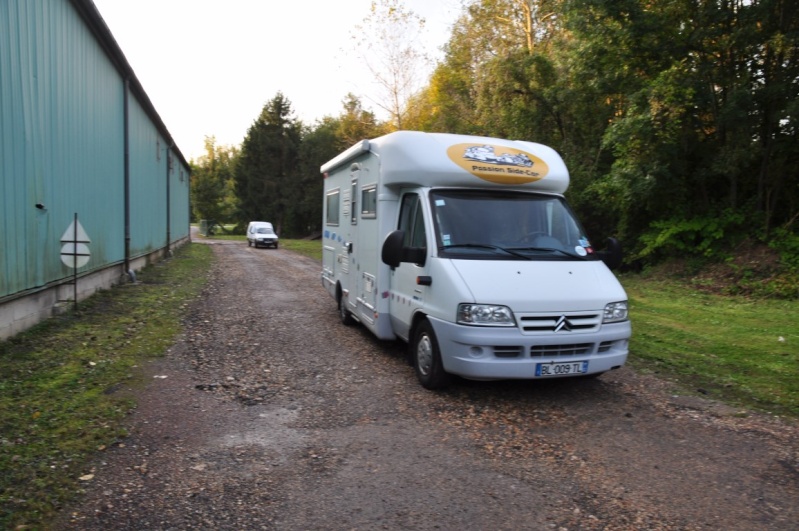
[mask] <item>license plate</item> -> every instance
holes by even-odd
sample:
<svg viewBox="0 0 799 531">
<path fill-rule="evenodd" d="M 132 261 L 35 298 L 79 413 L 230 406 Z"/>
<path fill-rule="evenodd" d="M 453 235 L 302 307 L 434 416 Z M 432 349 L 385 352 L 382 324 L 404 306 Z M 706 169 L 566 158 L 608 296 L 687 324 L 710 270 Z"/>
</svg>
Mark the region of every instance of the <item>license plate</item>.
<svg viewBox="0 0 799 531">
<path fill-rule="evenodd" d="M 535 377 L 558 376 L 563 376 L 575 374 L 582 374 L 587 373 L 588 367 L 588 361 L 572 361 L 574 362 L 548 363 L 540 363 L 536 365 Z"/>
</svg>

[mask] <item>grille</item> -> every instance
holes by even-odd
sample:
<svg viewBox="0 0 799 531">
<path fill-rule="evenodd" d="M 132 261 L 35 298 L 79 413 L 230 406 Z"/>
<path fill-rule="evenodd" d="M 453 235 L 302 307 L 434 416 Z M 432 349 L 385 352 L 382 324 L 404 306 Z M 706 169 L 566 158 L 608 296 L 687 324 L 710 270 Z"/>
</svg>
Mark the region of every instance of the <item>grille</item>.
<svg viewBox="0 0 799 531">
<path fill-rule="evenodd" d="M 544 357 L 567 356 L 582 356 L 590 354 L 593 349 L 593 343 L 584 343 L 580 344 L 546 345 L 531 346 L 530 353 L 532 357 Z"/>
<path fill-rule="evenodd" d="M 510 358 L 517 357 L 523 352 L 523 348 L 520 346 L 494 346 L 493 350 L 495 357 L 502 358 Z"/>
<path fill-rule="evenodd" d="M 523 332 L 529 334 L 552 333 L 562 334 L 572 332 L 588 332 L 598 330 L 601 324 L 602 317 L 601 313 L 559 313 L 555 314 L 528 314 L 519 316 L 519 323 Z"/>
</svg>

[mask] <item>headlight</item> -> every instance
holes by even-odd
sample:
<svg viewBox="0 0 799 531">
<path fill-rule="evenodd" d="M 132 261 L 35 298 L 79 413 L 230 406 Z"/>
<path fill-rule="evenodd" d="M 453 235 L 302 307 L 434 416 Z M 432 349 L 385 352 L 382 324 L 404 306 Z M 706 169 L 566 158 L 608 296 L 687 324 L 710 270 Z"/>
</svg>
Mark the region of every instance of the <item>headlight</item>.
<svg viewBox="0 0 799 531">
<path fill-rule="evenodd" d="M 617 322 L 627 320 L 628 316 L 628 305 L 627 301 L 616 302 L 607 304 L 604 309 L 603 319 L 603 323 Z"/>
<path fill-rule="evenodd" d="M 458 306 L 457 319 L 458 324 L 489 326 L 515 326 L 514 316 L 508 307 L 499 305 L 471 304 L 461 304 Z"/>
</svg>

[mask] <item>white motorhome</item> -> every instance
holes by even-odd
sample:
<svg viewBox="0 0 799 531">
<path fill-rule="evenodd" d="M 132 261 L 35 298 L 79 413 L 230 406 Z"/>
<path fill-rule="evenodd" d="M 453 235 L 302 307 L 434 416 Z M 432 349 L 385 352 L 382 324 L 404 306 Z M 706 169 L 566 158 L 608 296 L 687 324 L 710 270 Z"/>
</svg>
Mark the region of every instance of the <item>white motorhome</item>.
<svg viewBox="0 0 799 531">
<path fill-rule="evenodd" d="M 570 180 L 565 164 L 555 150 L 537 143 L 450 134 L 400 131 L 371 140 L 363 140 L 322 166 L 324 189 L 322 284 L 336 301 L 343 324 L 361 323 L 380 339 L 400 339 L 409 343 L 409 358 L 423 387 L 434 389 L 447 385 L 451 374 L 477 380 L 550 378 L 599 374 L 621 367 L 626 361 L 631 330 L 626 293 L 610 269 L 621 261 L 621 250 L 614 239 L 605 251 L 595 251 L 563 197 Z"/>
</svg>

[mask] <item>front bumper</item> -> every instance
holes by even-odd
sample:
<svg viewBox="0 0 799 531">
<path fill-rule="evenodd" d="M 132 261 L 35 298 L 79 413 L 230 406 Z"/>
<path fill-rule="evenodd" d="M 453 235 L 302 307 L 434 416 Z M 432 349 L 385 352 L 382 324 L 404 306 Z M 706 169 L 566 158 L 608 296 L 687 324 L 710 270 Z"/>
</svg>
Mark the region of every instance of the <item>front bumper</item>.
<svg viewBox="0 0 799 531">
<path fill-rule="evenodd" d="M 581 361 L 588 361 L 587 374 L 596 374 L 620 367 L 626 362 L 631 328 L 630 321 L 602 325 L 598 331 L 584 334 L 571 332 L 536 335 L 522 334 L 518 328 L 470 327 L 436 319 L 429 318 L 438 339 L 444 369 L 449 373 L 476 380 L 557 378 L 562 376 L 536 376 L 536 365 L 543 363 L 559 363 Z"/>
</svg>

